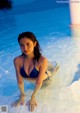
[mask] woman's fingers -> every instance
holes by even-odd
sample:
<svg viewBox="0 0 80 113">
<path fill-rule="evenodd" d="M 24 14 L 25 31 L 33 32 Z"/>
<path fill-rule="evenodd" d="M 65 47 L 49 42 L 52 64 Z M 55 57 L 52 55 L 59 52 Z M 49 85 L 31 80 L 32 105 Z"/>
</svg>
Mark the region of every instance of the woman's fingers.
<svg viewBox="0 0 80 113">
<path fill-rule="evenodd" d="M 31 113 L 33 110 L 34 112 L 35 104 L 32 104 L 31 106 L 30 104 L 30 109 Z"/>
<path fill-rule="evenodd" d="M 22 103 L 19 102 L 17 103 L 16 103 L 15 107 L 21 106 L 19 105 Z"/>
<path fill-rule="evenodd" d="M 24 105 L 24 101 L 23 102 L 22 100 L 21 105 Z"/>
<path fill-rule="evenodd" d="M 11 107 L 15 106 L 15 102 L 14 101 L 11 105 Z"/>
<path fill-rule="evenodd" d="M 11 106 L 12 107 L 14 107 L 16 105 L 17 101 L 16 101 L 12 103 Z"/>
<path fill-rule="evenodd" d="M 35 104 L 37 107 L 37 102 Z"/>
<path fill-rule="evenodd" d="M 21 100 L 16 101 L 10 105 L 13 107 L 15 107 L 13 106 L 17 107 L 21 104 L 22 106 L 24 103 L 24 99 L 19 99 Z"/>
<path fill-rule="evenodd" d="M 37 102 L 36 102 L 33 104 L 29 103 L 30 107 L 30 110 L 31 112 L 34 111 L 35 106 L 37 106 Z"/>
</svg>

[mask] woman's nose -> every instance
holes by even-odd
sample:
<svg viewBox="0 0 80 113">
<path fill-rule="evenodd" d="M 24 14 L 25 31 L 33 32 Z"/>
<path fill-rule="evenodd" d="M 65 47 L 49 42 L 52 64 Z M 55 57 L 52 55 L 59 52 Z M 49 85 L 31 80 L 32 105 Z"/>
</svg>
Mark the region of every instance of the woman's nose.
<svg viewBox="0 0 80 113">
<path fill-rule="evenodd" d="M 24 46 L 24 50 L 27 50 L 28 49 L 27 46 Z"/>
</svg>

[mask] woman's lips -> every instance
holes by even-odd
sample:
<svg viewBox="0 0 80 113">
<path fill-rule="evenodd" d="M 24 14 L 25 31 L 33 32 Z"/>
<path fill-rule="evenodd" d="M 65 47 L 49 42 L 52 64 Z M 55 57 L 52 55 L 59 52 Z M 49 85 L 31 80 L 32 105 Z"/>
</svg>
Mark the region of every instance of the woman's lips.
<svg viewBox="0 0 80 113">
<path fill-rule="evenodd" d="M 24 51 L 24 53 L 28 53 L 30 51 Z"/>
</svg>

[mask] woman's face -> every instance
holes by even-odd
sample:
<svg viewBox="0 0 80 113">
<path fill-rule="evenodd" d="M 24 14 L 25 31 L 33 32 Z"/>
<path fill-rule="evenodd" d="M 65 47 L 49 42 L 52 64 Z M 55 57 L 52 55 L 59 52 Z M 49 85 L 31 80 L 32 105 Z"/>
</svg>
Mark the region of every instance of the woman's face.
<svg viewBox="0 0 80 113">
<path fill-rule="evenodd" d="M 31 41 L 29 38 L 24 37 L 24 38 L 21 39 L 19 43 L 20 43 L 20 45 L 22 52 L 26 55 L 30 55 L 34 53 L 34 47 L 36 46 L 36 42 Z"/>
</svg>

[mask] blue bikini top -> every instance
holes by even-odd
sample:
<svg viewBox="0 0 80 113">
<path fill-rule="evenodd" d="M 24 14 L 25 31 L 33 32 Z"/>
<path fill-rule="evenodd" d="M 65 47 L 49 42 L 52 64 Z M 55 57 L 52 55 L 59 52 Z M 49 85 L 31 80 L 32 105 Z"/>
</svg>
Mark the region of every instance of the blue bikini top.
<svg viewBox="0 0 80 113">
<path fill-rule="evenodd" d="M 30 74 L 28 76 L 24 69 L 24 65 L 23 65 L 20 70 L 20 73 L 22 77 L 27 78 L 37 78 L 39 73 L 39 72 L 36 68 L 34 64 L 34 67 Z"/>
</svg>

